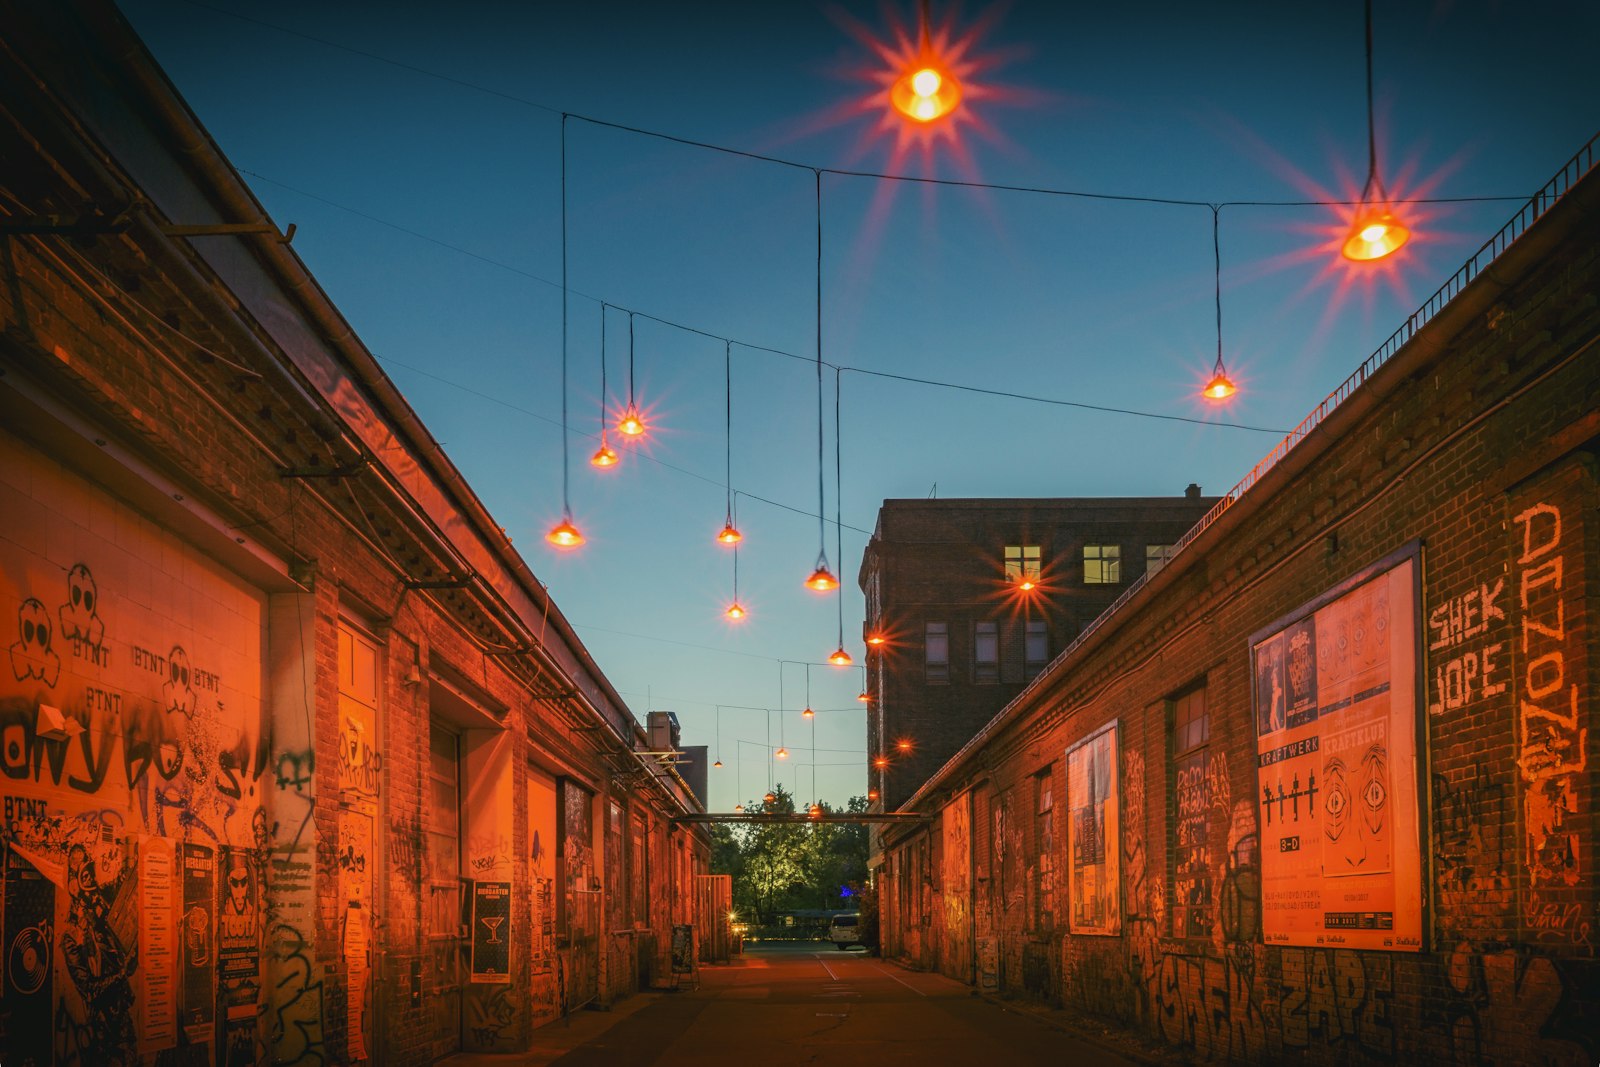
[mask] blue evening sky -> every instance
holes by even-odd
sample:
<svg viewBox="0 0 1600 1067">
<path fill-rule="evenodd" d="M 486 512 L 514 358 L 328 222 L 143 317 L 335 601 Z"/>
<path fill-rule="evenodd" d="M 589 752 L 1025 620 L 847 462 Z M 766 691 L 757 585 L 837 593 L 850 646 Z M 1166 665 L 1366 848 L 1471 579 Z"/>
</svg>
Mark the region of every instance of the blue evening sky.
<svg viewBox="0 0 1600 1067">
<path fill-rule="evenodd" d="M 914 4 L 706 3 L 350 3 L 124 0 L 127 16 L 279 225 L 298 224 L 294 246 L 510 534 L 635 712 L 676 711 L 688 744 L 720 745 L 712 807 L 759 795 L 770 779 L 837 803 L 865 790 L 862 670 L 821 665 L 838 640 L 837 602 L 800 587 L 818 555 L 814 166 L 1202 202 L 1355 198 L 1367 171 L 1361 3 L 932 4 L 932 19 L 964 48 L 966 101 L 931 138 L 885 119 L 884 60 L 873 47 L 914 22 Z M 1203 425 L 990 396 L 847 372 L 842 376 L 843 565 L 835 552 L 833 370 L 825 372 L 827 557 L 845 577 L 844 645 L 861 663 L 863 601 L 854 579 L 881 500 L 895 497 L 1177 495 L 1191 481 L 1218 495 L 1236 483 L 1280 437 L 1219 424 L 1291 429 L 1518 209 L 1512 201 L 1414 206 L 1414 241 L 1390 262 L 1355 270 L 1337 257 L 1344 208 L 1230 205 L 1221 211 L 1223 357 L 1244 391 L 1221 410 L 1197 398 L 1216 352 L 1210 209 L 823 176 L 822 358 L 847 367 L 1210 422 Z M 1374 75 L 1380 172 L 1392 196 L 1529 197 L 1600 127 L 1600 4 L 1378 3 Z M 569 119 L 567 138 L 571 508 L 590 543 L 560 554 L 542 536 L 561 515 L 560 111 L 795 161 L 794 169 Z M 627 308 L 705 331 L 712 339 L 637 317 L 634 392 L 658 428 L 609 473 L 589 467 L 599 416 L 599 300 L 613 305 L 606 337 L 613 413 L 627 393 Z M 733 339 L 733 483 L 743 532 L 738 591 L 751 616 L 730 627 L 731 553 L 711 540 L 724 521 L 724 343 Z M 790 747 L 794 758 L 771 769 L 767 724 Z M 808 661 L 815 721 L 802 721 Z"/>
</svg>

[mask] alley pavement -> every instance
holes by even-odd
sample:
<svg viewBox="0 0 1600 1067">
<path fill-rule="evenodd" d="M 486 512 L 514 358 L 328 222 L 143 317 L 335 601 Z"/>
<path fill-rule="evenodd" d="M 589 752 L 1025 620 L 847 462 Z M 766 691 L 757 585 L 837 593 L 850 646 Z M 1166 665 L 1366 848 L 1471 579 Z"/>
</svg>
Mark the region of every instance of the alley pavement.
<svg viewBox="0 0 1600 1067">
<path fill-rule="evenodd" d="M 536 1035 L 536 1052 L 517 1056 L 460 1056 L 444 1061 L 450 1067 L 553 1064 L 557 1067 L 663 1067 L 717 1065 L 768 1067 L 808 1064 L 842 1067 L 1056 1064 L 1116 1067 L 1142 1062 L 1057 1027 L 1038 1014 L 1010 1009 L 975 995 L 970 987 L 938 975 L 906 970 L 856 950 L 841 951 L 826 942 L 748 945 L 745 956 L 729 965 L 702 967 L 698 987 L 631 998 L 611 1013 L 580 1013 L 571 1029 L 557 1023 Z"/>
</svg>

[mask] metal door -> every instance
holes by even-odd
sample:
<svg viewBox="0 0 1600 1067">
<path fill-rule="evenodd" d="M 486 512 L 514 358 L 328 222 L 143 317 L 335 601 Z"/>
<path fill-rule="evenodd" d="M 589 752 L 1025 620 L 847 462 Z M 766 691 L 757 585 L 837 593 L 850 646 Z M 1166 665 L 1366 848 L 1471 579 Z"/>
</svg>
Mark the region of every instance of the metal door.
<svg viewBox="0 0 1600 1067">
<path fill-rule="evenodd" d="M 562 889 L 559 931 L 566 945 L 560 956 L 563 967 L 563 1010 L 571 1011 L 597 999 L 599 975 L 599 892 L 594 868 L 592 794 L 572 780 L 562 779 L 560 783 L 560 823 L 558 827 L 558 880 Z"/>
</svg>

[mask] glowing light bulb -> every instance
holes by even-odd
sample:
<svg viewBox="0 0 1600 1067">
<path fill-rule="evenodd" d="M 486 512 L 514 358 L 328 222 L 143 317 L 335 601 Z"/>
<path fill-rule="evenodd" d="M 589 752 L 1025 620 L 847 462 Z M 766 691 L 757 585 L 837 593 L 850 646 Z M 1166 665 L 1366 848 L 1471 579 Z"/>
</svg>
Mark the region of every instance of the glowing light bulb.
<svg viewBox="0 0 1600 1067">
<path fill-rule="evenodd" d="M 853 661 L 848 652 L 841 646 L 828 657 L 828 661 L 831 665 L 843 667 L 851 665 Z"/>
<path fill-rule="evenodd" d="M 1036 588 L 1036 584 L 1032 579 L 1024 578 L 1018 584 L 1018 588 L 1024 592 L 1031 591 Z"/>
<path fill-rule="evenodd" d="M 713 763 L 713 768 L 719 768 L 723 767 L 723 762 L 719 759 Z"/>
<path fill-rule="evenodd" d="M 961 86 L 957 79 L 947 70 L 940 68 L 936 57 L 924 57 L 923 61 L 904 71 L 890 87 L 890 104 L 902 114 L 918 123 L 929 123 L 948 115 L 956 108 L 961 98 Z"/>
<path fill-rule="evenodd" d="M 897 749 L 902 752 L 909 752 L 913 746 L 909 739 L 900 739 L 896 744 Z"/>
<path fill-rule="evenodd" d="M 803 709 L 802 717 L 808 719 L 814 718 L 815 714 L 814 710 L 808 706 Z"/>
<path fill-rule="evenodd" d="M 572 548 L 585 544 L 585 538 L 568 517 L 549 531 L 546 536 L 547 541 L 559 548 Z"/>
<path fill-rule="evenodd" d="M 805 581 L 805 585 L 812 590 L 818 592 L 829 592 L 839 588 L 839 582 L 832 574 L 825 563 L 820 563 L 814 571 Z"/>
<path fill-rule="evenodd" d="M 879 797 L 879 794 L 877 790 L 869 790 L 868 795 L 868 801 L 877 801 Z"/>
<path fill-rule="evenodd" d="M 813 818 L 819 818 L 822 813 L 822 808 L 820 804 L 813 803 L 809 809 L 809 815 Z"/>
<path fill-rule="evenodd" d="M 1237 387 L 1224 372 L 1218 372 L 1202 391 L 1202 396 L 1211 400 L 1223 400 L 1229 398 L 1237 392 Z"/>
<path fill-rule="evenodd" d="M 888 758 L 881 756 L 874 759 L 874 767 L 878 769 L 885 769 L 888 765 Z"/>
<path fill-rule="evenodd" d="M 725 617 L 732 621 L 738 621 L 745 617 L 746 611 L 741 604 L 736 601 L 729 605 L 725 612 Z"/>
<path fill-rule="evenodd" d="M 616 451 L 609 446 L 603 433 L 600 446 L 590 459 L 591 465 L 597 468 L 606 468 L 616 465 L 619 457 Z"/>
<path fill-rule="evenodd" d="M 645 423 L 636 407 L 630 405 L 619 422 L 617 428 L 619 432 L 628 437 L 636 437 L 644 434 L 646 429 Z"/>
<path fill-rule="evenodd" d="M 716 536 L 718 543 L 730 546 L 739 543 L 742 539 L 742 533 L 735 527 L 730 519 Z"/>
<path fill-rule="evenodd" d="M 735 805 L 734 812 L 743 812 L 745 809 L 743 804 L 741 803 Z"/>
<path fill-rule="evenodd" d="M 875 632 L 866 638 L 866 644 L 873 646 L 881 646 L 885 644 L 887 639 L 883 634 Z"/>
<path fill-rule="evenodd" d="M 764 803 L 768 805 L 774 804 L 776 800 L 775 794 L 771 792 L 767 792 L 764 796 Z"/>
<path fill-rule="evenodd" d="M 1383 258 L 1398 250 L 1409 240 L 1410 232 L 1393 214 L 1380 208 L 1370 207 L 1363 210 L 1357 217 L 1341 252 L 1348 259 L 1359 262 L 1368 262 Z"/>
<path fill-rule="evenodd" d="M 775 758 L 780 760 L 787 759 L 789 754 L 787 748 L 780 746 L 775 753 Z"/>
<path fill-rule="evenodd" d="M 864 690 L 860 693 L 859 693 L 856 699 L 861 702 L 866 703 L 870 702 L 870 694 Z"/>
</svg>

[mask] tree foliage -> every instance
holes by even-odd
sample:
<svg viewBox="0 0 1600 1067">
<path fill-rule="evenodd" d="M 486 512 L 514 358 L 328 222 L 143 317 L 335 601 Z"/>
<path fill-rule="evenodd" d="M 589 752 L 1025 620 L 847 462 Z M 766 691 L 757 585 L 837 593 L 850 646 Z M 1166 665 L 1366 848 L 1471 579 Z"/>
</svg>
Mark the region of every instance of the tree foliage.
<svg viewBox="0 0 1600 1067">
<path fill-rule="evenodd" d="M 712 871 L 732 875 L 734 906 L 739 913 L 761 924 L 774 924 L 782 912 L 801 909 L 841 909 L 850 907 L 866 876 L 868 837 L 865 824 L 775 824 L 717 825 L 713 832 Z M 774 788 L 771 801 L 752 802 L 745 810 L 758 813 L 792 813 L 796 810 L 793 795 L 779 785 Z M 867 811 L 866 798 L 852 797 L 845 810 L 853 814 Z M 853 896 L 843 895 L 847 887 Z"/>
</svg>

